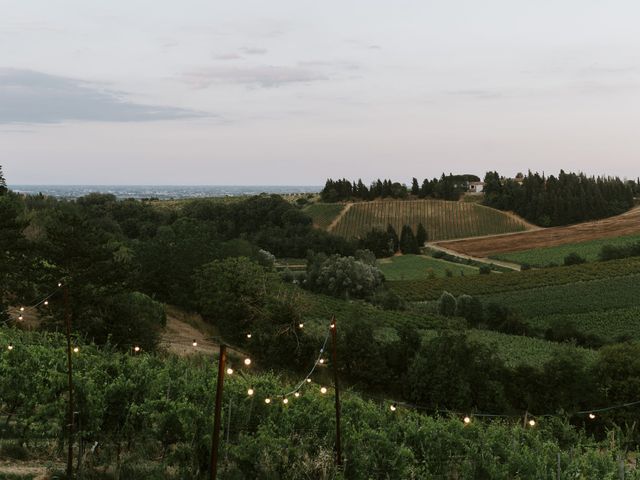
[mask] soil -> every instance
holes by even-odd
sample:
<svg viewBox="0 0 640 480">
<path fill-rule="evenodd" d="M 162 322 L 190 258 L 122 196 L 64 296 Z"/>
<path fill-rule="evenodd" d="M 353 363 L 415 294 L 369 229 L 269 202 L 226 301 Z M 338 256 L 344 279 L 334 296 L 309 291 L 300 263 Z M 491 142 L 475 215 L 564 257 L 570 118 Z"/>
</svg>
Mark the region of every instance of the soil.
<svg viewBox="0 0 640 480">
<path fill-rule="evenodd" d="M 495 254 L 504 253 L 569 244 L 636 234 L 640 233 L 640 207 L 636 207 L 624 214 L 606 219 L 563 227 L 555 227 L 503 235 L 499 235 L 450 241 L 436 242 L 438 246 L 460 253 L 474 257 L 488 257 Z"/>
<path fill-rule="evenodd" d="M 350 210 L 353 205 L 353 203 L 347 203 L 343 209 L 336 217 L 327 228 L 328 233 L 329 232 L 333 231 L 338 224 L 349 210 Z"/>
</svg>

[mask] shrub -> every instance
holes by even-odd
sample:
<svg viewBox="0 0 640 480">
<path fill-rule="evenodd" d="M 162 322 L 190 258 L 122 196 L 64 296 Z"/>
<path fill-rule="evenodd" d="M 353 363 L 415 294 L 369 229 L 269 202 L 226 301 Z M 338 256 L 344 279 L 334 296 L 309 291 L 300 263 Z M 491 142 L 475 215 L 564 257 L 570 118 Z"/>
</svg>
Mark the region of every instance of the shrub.
<svg viewBox="0 0 640 480">
<path fill-rule="evenodd" d="M 486 275 L 491 273 L 491 267 L 488 265 L 483 265 L 479 267 L 479 274 Z"/>
<path fill-rule="evenodd" d="M 564 265 L 566 266 L 577 265 L 581 264 L 586 263 L 586 259 L 578 254 L 579 253 L 572 252 L 564 258 Z"/>
<path fill-rule="evenodd" d="M 447 292 L 443 292 L 441 296 L 438 301 L 438 313 L 444 316 L 451 317 L 455 315 L 456 311 L 456 301 L 455 297 L 451 294 Z"/>
</svg>

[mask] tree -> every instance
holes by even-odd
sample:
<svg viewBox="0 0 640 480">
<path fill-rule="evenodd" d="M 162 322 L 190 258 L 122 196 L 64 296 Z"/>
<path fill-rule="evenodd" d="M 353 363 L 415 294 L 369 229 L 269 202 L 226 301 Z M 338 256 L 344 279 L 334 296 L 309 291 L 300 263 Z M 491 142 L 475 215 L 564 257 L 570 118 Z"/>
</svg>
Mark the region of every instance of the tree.
<svg viewBox="0 0 640 480">
<path fill-rule="evenodd" d="M 400 242 L 397 234 L 395 230 L 391 224 L 388 224 L 387 229 L 387 233 L 389 237 L 393 251 L 393 253 L 397 252 L 399 249 Z"/>
<path fill-rule="evenodd" d="M 323 254 L 310 256 L 307 263 L 307 278 L 304 286 L 310 290 L 338 297 L 355 298 L 371 298 L 383 282 L 383 274 L 376 266 L 352 257 L 344 257 L 336 254 L 328 257 Z"/>
<path fill-rule="evenodd" d="M 262 267 L 244 257 L 237 257 L 220 260 L 216 260 L 201 267 L 195 275 L 196 295 L 200 312 L 210 321 L 214 323 L 226 334 L 230 334 L 234 338 L 239 338 L 246 332 L 253 321 L 259 316 L 259 312 L 266 302 L 268 287 L 271 279 Z"/>
<path fill-rule="evenodd" d="M 420 196 L 421 190 L 420 191 L 420 186 L 417 179 L 414 177 L 412 180 L 411 194 L 416 197 Z"/>
<path fill-rule="evenodd" d="M 404 225 L 401 232 L 400 243 L 400 249 L 403 254 L 419 254 L 420 252 L 419 246 L 415 236 L 410 226 L 408 225 Z"/>
<path fill-rule="evenodd" d="M 6 194 L 8 190 L 5 178 L 4 178 L 2 169 L 2 165 L 0 165 L 0 196 L 1 196 Z"/>
<path fill-rule="evenodd" d="M 443 316 L 450 317 L 454 316 L 456 312 L 456 300 L 454 296 L 448 292 L 443 292 L 438 301 L 438 313 Z"/>
<path fill-rule="evenodd" d="M 425 245 L 425 244 L 428 240 L 428 234 L 425 228 L 422 223 L 419 223 L 417 228 L 416 237 L 417 242 L 420 248 L 421 247 Z"/>
</svg>

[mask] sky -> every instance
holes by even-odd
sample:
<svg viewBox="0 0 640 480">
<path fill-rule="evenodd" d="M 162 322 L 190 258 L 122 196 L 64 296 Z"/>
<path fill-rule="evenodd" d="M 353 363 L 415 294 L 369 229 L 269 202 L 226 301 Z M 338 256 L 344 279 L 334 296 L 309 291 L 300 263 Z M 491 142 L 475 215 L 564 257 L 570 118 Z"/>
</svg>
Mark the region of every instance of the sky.
<svg viewBox="0 0 640 480">
<path fill-rule="evenodd" d="M 112 0 L 103 3 L 80 0 L 0 0 L 0 161 L 9 184 L 321 185 L 327 177 L 421 179 L 445 172 L 482 174 L 491 169 L 510 176 L 529 169 L 554 174 L 561 169 L 636 178 L 640 173 L 640 3 L 635 0 L 481 0 L 323 0 L 238 0 L 231 2 L 211 0 Z"/>
</svg>

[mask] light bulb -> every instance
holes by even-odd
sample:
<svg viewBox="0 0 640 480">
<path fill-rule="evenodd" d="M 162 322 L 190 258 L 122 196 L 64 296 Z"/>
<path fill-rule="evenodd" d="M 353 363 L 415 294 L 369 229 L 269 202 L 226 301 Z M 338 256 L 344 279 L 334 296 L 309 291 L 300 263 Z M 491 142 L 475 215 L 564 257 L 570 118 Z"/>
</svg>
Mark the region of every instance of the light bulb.
<svg viewBox="0 0 640 480">
<path fill-rule="evenodd" d="M 251 388 L 250 387 L 247 391 L 247 393 L 250 397 L 251 396 L 254 394 L 254 390 Z"/>
<path fill-rule="evenodd" d="M 271 403 L 271 399 L 269 398 L 265 398 L 264 402 L 267 404 L 270 404 Z"/>
<path fill-rule="evenodd" d="M 48 300 L 46 300 L 42 303 L 46 306 L 50 305 L 49 304 Z"/>
<path fill-rule="evenodd" d="M 7 347 L 7 348 L 9 351 L 13 350 L 14 346 L 11 344 L 10 343 Z"/>
<path fill-rule="evenodd" d="M 320 358 L 322 359 L 319 359 L 319 363 L 322 364 L 324 364 L 324 359 Z"/>
<path fill-rule="evenodd" d="M 589 416 L 588 414 L 589 419 L 594 420 L 596 417 L 597 416 L 593 413 L 589 413 Z"/>
<path fill-rule="evenodd" d="M 252 335 L 251 333 L 247 333 L 246 336 L 249 340 L 252 336 Z"/>
<path fill-rule="evenodd" d="M 300 397 L 300 393 L 299 392 L 295 392 L 294 395 L 297 399 L 298 398 Z"/>
<path fill-rule="evenodd" d="M 304 328 L 304 323 L 299 323 L 298 326 L 300 329 Z"/>
<path fill-rule="evenodd" d="M 19 315 L 18 318 L 19 321 L 22 321 L 23 320 L 23 316 L 21 315 Z"/>
<path fill-rule="evenodd" d="M 60 281 L 58 284 L 58 287 L 62 287 L 62 283 Z"/>
<path fill-rule="evenodd" d="M 332 323 L 330 326 L 331 329 L 334 329 L 335 327 L 335 323 Z"/>
<path fill-rule="evenodd" d="M 322 394 L 326 394 L 327 392 L 327 388 L 325 387 L 321 387 L 320 391 Z"/>
<path fill-rule="evenodd" d="M 528 422 L 531 427 L 534 427 L 536 424 L 535 420 L 531 419 L 532 420 L 528 420 L 530 421 Z"/>
<path fill-rule="evenodd" d="M 227 368 L 226 372 L 228 375 L 232 375 L 234 372 L 234 370 L 233 369 L 229 367 L 230 368 Z"/>
<path fill-rule="evenodd" d="M 24 307 L 20 307 L 20 311 L 23 312 L 24 312 L 25 308 Z"/>
<path fill-rule="evenodd" d="M 307 378 L 306 381 L 307 383 L 311 383 L 313 381 L 309 378 Z"/>
<path fill-rule="evenodd" d="M 285 404 L 285 405 L 289 403 L 288 397 L 287 399 L 286 396 L 283 400 L 283 404 Z"/>
<path fill-rule="evenodd" d="M 471 418 L 469 416 L 465 416 L 463 420 L 464 423 L 466 424 L 470 424 L 471 422 Z"/>
<path fill-rule="evenodd" d="M 251 360 L 250 358 L 246 358 L 244 361 L 244 364 L 247 366 L 251 365 Z"/>
<path fill-rule="evenodd" d="M 73 350 L 74 353 L 78 353 L 79 351 L 79 347 L 74 347 Z"/>
<path fill-rule="evenodd" d="M 398 409 L 397 408 L 395 404 L 391 404 L 393 405 L 390 405 L 390 409 L 393 413 L 394 412 Z"/>
<path fill-rule="evenodd" d="M 138 346 L 135 346 L 134 348 L 134 352 L 136 352 L 136 353 L 140 351 L 142 349 Z"/>
<path fill-rule="evenodd" d="M 192 343 L 193 348 L 194 347 L 197 347 L 198 344 L 196 340 L 194 339 Z"/>
</svg>

